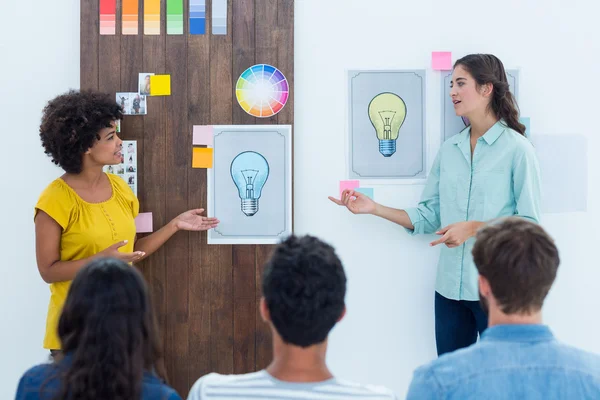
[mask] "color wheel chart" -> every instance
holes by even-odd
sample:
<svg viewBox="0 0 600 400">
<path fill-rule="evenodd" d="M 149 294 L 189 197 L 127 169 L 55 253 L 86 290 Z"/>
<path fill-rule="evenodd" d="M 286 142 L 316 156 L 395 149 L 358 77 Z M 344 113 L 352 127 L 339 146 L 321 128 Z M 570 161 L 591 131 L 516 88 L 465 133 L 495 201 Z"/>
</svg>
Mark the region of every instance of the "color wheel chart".
<svg viewBox="0 0 600 400">
<path fill-rule="evenodd" d="M 256 117 L 269 117 L 278 113 L 286 104 L 289 94 L 289 88 L 287 80 L 281 71 L 271 65 L 263 64 L 258 64 L 249 68 L 242 73 L 239 78 L 236 85 L 236 96 L 239 104 L 247 113 Z"/>
</svg>

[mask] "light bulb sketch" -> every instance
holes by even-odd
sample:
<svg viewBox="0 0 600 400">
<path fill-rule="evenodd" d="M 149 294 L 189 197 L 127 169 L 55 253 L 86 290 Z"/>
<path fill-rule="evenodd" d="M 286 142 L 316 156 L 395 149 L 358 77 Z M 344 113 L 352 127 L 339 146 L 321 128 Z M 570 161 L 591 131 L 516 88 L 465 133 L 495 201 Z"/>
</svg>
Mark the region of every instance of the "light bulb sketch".
<svg viewBox="0 0 600 400">
<path fill-rule="evenodd" d="M 231 176 L 238 190 L 239 196 L 241 200 L 241 210 L 245 215 L 250 217 L 256 214 L 259 209 L 259 199 L 261 196 L 263 187 L 268 179 L 269 173 L 269 165 L 267 161 L 261 154 L 251 151 L 246 151 L 237 155 L 233 160 L 230 167 Z"/>
<path fill-rule="evenodd" d="M 379 141 L 379 151 L 385 157 L 391 157 L 396 151 L 396 142 L 399 135 L 399 131 L 405 120 L 407 111 L 405 101 L 396 94 L 388 92 L 377 94 L 370 102 L 368 108 L 368 113 L 372 124 L 376 131 L 377 137 Z"/>
</svg>

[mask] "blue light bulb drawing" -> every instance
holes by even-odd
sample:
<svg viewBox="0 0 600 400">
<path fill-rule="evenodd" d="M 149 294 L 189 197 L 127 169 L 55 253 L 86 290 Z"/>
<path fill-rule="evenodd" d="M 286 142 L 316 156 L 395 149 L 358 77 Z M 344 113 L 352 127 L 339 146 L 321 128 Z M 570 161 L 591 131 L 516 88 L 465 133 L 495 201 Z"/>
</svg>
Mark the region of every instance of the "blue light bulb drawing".
<svg viewBox="0 0 600 400">
<path fill-rule="evenodd" d="M 232 162 L 230 168 L 231 176 L 238 190 L 239 196 L 241 200 L 241 210 L 245 215 L 250 217 L 254 215 L 258 212 L 258 203 L 261 196 L 262 190 L 269 176 L 269 165 L 266 159 L 259 153 L 252 151 L 246 151 L 237 155 Z"/>
</svg>

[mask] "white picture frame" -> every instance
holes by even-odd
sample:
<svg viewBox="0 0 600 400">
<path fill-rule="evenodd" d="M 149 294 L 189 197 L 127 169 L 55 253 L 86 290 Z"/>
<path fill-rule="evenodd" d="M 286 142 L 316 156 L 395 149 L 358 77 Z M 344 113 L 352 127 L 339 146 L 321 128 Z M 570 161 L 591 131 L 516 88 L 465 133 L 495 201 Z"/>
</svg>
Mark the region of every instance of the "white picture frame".
<svg viewBox="0 0 600 400">
<path fill-rule="evenodd" d="M 208 215 L 220 219 L 219 227 L 207 231 L 207 244 L 277 244 L 292 234 L 292 125 L 213 125 L 214 148 L 213 153 L 213 168 L 207 169 L 207 201 Z"/>
</svg>

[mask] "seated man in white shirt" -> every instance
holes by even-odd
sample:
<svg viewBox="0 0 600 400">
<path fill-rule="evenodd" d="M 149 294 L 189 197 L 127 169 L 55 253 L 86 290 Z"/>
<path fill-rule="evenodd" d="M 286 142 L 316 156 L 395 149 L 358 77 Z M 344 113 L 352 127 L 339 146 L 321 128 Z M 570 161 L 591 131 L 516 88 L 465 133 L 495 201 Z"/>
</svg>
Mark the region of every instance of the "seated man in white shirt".
<svg viewBox="0 0 600 400">
<path fill-rule="evenodd" d="M 326 365 L 327 336 L 334 325 L 343 318 L 345 311 L 346 276 L 340 260 L 331 246 L 311 236 L 298 237 L 292 236 L 277 247 L 267 264 L 262 279 L 263 296 L 260 302 L 260 312 L 263 319 L 271 328 L 273 339 L 273 360 L 265 370 L 241 375 L 222 375 L 211 373 L 199 379 L 193 386 L 187 400 L 202 400 L 277 399 L 351 399 L 356 400 L 377 399 L 381 400 L 396 399 L 395 395 L 387 388 L 351 383 L 335 378 Z"/>
</svg>

